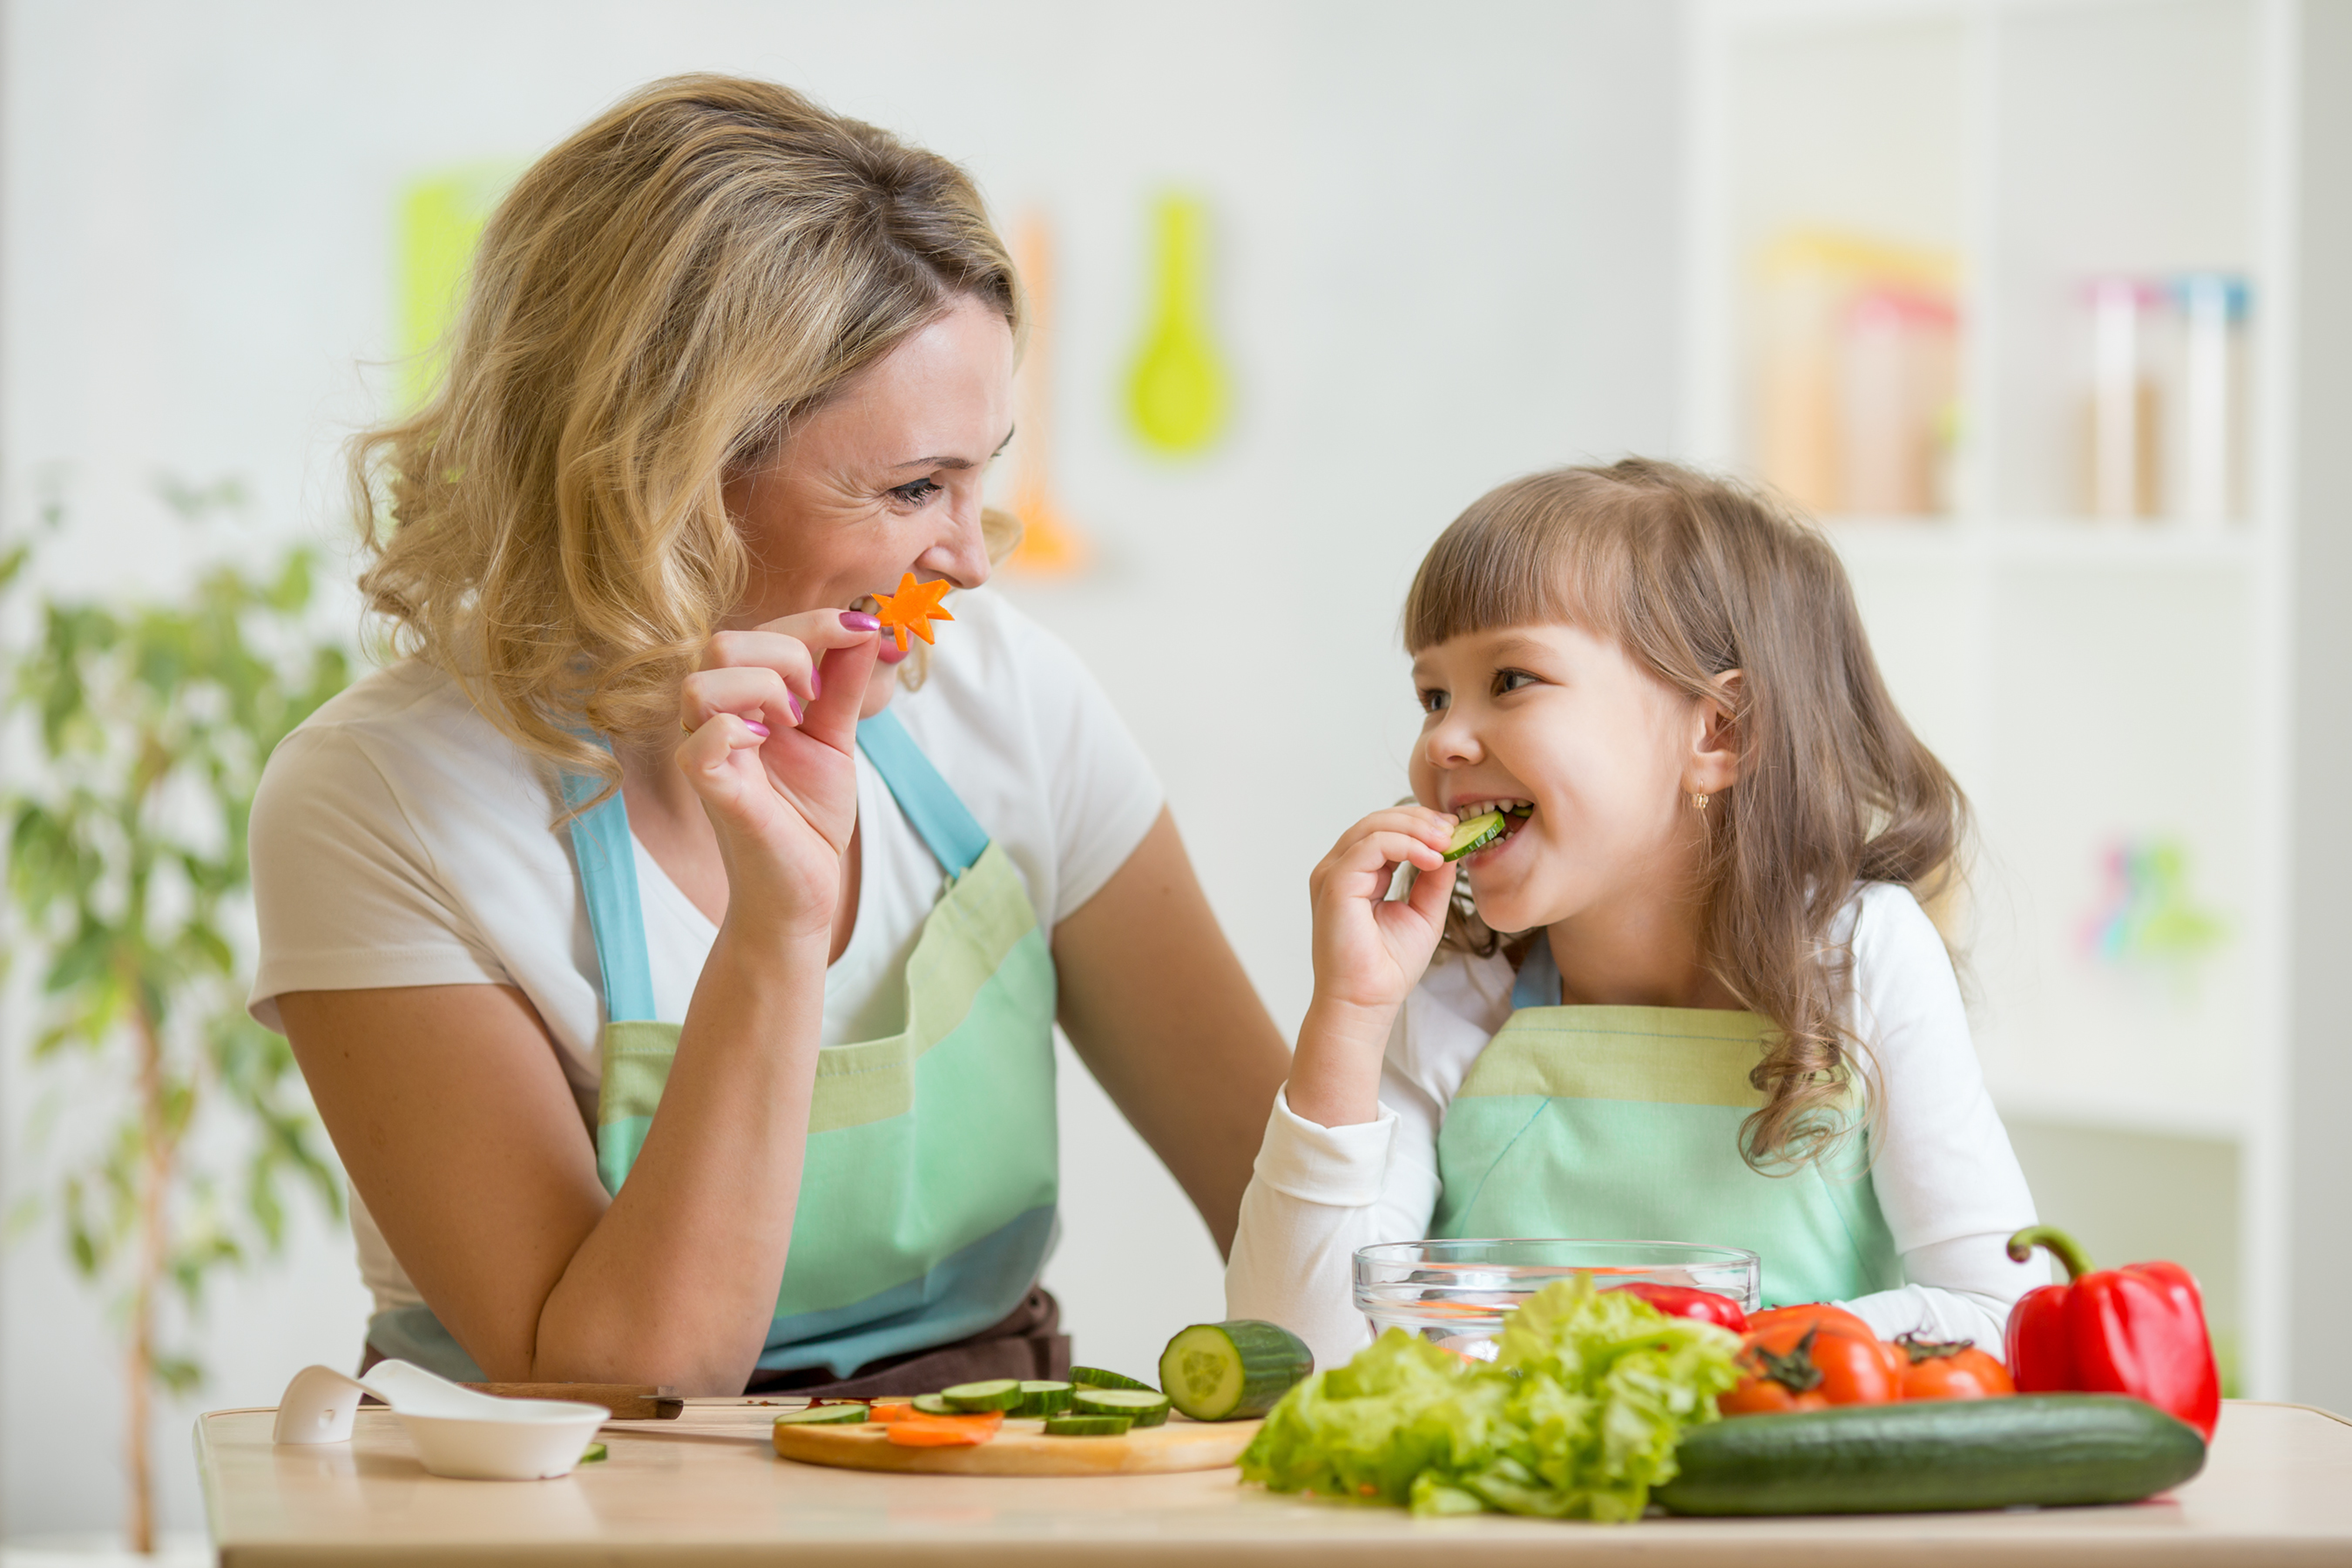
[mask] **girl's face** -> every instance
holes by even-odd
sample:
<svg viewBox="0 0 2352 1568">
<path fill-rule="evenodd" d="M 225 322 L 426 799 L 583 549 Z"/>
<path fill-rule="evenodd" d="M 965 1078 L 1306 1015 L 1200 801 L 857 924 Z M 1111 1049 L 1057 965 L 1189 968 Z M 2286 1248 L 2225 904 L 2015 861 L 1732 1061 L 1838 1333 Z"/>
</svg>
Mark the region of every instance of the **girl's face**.
<svg viewBox="0 0 2352 1568">
<path fill-rule="evenodd" d="M 1507 816 L 1509 836 L 1463 861 L 1482 921 L 1497 931 L 1520 931 L 1604 910 L 1626 898 L 1683 892 L 1696 873 L 1705 838 L 1688 792 L 1724 787 L 1729 754 L 1705 749 L 1718 734 L 1719 706 L 1684 696 L 1635 663 L 1617 642 L 1572 626 L 1546 624 L 1471 632 L 1422 651 L 1412 669 L 1426 719 L 1411 769 L 1415 795 L 1423 804 L 1459 814 L 1490 804 L 1523 802 L 1533 807 L 1525 816 Z"/>
<path fill-rule="evenodd" d="M 792 430 L 772 463 L 729 480 L 724 499 L 751 556 L 751 582 L 730 626 L 740 629 L 815 608 L 846 608 L 864 596 L 895 591 L 906 572 L 923 582 L 944 579 L 960 588 L 978 587 L 992 573 L 981 529 L 982 485 L 987 465 L 1010 438 L 1013 348 L 1010 328 L 993 309 L 967 296 L 856 378 Z M 887 635 L 863 710 L 868 717 L 887 703 L 901 655 Z"/>
</svg>

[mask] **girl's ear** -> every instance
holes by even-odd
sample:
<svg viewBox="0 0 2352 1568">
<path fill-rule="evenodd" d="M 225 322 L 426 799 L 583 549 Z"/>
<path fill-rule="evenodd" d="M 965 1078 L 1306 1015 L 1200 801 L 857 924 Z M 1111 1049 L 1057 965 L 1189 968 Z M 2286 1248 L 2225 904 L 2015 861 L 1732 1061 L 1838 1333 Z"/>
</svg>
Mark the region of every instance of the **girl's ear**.
<svg viewBox="0 0 2352 1568">
<path fill-rule="evenodd" d="M 1688 794 L 1713 795 L 1729 787 L 1738 780 L 1741 740 L 1736 715 L 1744 682 L 1744 672 L 1734 668 L 1713 678 L 1714 694 L 1695 702 L 1692 752 L 1685 766 L 1684 787 Z"/>
</svg>

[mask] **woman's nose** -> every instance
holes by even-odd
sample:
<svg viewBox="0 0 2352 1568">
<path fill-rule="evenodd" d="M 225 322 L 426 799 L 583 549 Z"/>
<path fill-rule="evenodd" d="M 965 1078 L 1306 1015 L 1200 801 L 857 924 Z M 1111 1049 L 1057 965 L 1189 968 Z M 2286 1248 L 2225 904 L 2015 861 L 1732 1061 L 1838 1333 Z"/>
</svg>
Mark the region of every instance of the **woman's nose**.
<svg viewBox="0 0 2352 1568">
<path fill-rule="evenodd" d="M 982 505 L 977 485 L 955 497 L 942 511 L 944 526 L 930 546 L 918 559 L 917 567 L 936 573 L 965 590 L 983 584 L 992 574 L 982 523 Z"/>
</svg>

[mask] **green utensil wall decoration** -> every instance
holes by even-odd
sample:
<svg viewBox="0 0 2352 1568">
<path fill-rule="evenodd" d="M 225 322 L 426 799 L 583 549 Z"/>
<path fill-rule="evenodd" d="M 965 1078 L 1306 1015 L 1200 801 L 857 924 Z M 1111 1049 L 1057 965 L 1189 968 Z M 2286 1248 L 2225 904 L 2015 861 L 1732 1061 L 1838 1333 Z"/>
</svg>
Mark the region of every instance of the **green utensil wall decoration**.
<svg viewBox="0 0 2352 1568">
<path fill-rule="evenodd" d="M 1155 200 L 1152 217 L 1150 314 L 1128 386 L 1129 410 L 1136 434 L 1148 447 L 1169 455 L 1191 456 L 1209 448 L 1223 430 L 1231 405 L 1230 377 L 1223 358 L 1210 335 L 1208 300 L 1210 219 L 1205 203 L 1192 195 L 1170 193 Z"/>
<path fill-rule="evenodd" d="M 395 228 L 395 318 L 400 405 L 410 410 L 422 405 L 437 388 L 446 363 L 444 336 L 454 321 L 472 254 L 490 214 L 519 170 L 508 163 L 478 163 L 432 173 L 407 184 L 398 197 Z"/>
</svg>

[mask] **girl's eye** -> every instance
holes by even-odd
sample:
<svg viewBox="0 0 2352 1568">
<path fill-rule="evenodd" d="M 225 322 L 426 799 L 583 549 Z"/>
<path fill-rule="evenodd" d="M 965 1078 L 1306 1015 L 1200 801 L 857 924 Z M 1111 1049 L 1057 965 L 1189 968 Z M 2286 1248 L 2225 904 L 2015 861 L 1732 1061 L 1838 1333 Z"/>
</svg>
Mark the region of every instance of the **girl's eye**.
<svg viewBox="0 0 2352 1568">
<path fill-rule="evenodd" d="M 1526 671 L 1514 669 L 1507 669 L 1497 672 L 1495 681 L 1495 690 L 1499 694 L 1517 689 L 1525 686 L 1536 683 L 1537 678 Z"/>
<path fill-rule="evenodd" d="M 887 493 L 909 507 L 919 506 L 941 491 L 942 488 L 932 479 L 927 477 L 893 489 Z"/>
<path fill-rule="evenodd" d="M 1435 713 L 1445 710 L 1450 700 L 1448 694 L 1442 689 L 1433 688 L 1422 689 L 1418 694 L 1420 704 L 1425 713 Z"/>
</svg>

